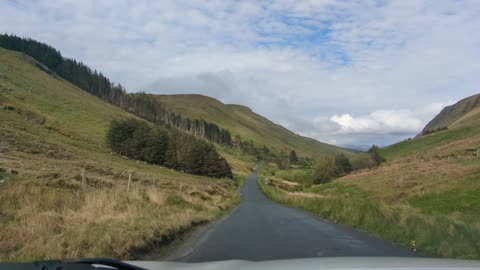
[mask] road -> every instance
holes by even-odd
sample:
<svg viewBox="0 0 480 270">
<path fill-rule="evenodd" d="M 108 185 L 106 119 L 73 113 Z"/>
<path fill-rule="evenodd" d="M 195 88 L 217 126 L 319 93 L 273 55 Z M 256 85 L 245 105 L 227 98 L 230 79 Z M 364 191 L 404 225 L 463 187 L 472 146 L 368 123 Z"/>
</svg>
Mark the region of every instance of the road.
<svg viewBox="0 0 480 270">
<path fill-rule="evenodd" d="M 350 228 L 325 221 L 308 213 L 281 205 L 270 200 L 260 191 L 257 181 L 257 173 L 253 172 L 249 177 L 245 185 L 241 190 L 242 200 L 241 204 L 227 216 L 215 223 L 210 225 L 195 234 L 166 259 L 185 262 L 201 262 L 239 259 L 256 261 L 263 260 L 342 256 L 414 256 L 409 250 L 392 244 Z"/>
</svg>

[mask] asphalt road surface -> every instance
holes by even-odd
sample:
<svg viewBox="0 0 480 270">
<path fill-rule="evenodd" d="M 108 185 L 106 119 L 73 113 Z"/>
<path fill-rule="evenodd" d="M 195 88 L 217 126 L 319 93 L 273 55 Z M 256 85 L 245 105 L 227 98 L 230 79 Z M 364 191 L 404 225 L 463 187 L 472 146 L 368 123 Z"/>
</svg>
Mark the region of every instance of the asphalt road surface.
<svg viewBox="0 0 480 270">
<path fill-rule="evenodd" d="M 257 172 L 252 172 L 241 192 L 242 196 L 242 203 L 227 216 L 194 234 L 170 256 L 165 259 L 169 260 L 187 262 L 199 262 L 241 259 L 256 261 L 265 260 L 322 257 L 353 256 L 414 256 L 409 250 L 347 227 L 328 222 L 302 211 L 283 206 L 270 200 L 260 191 L 257 181 Z"/>
</svg>

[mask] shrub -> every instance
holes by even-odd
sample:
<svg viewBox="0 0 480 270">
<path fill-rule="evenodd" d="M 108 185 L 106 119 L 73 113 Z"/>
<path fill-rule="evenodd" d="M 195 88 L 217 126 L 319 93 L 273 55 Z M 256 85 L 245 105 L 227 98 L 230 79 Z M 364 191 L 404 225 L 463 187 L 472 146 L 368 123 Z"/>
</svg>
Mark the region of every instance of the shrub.
<svg viewBox="0 0 480 270">
<path fill-rule="evenodd" d="M 380 155 L 380 149 L 378 146 L 374 145 L 369 149 L 368 153 L 369 152 L 371 156 L 371 158 L 375 163 L 378 166 L 382 163 L 386 161 L 386 159 Z"/>
<path fill-rule="evenodd" d="M 290 163 L 293 164 L 297 164 L 299 160 L 298 159 L 296 152 L 293 149 L 290 153 L 289 158 Z"/>
<path fill-rule="evenodd" d="M 335 163 L 335 159 L 333 158 L 328 158 L 320 161 L 316 167 L 314 173 L 314 182 L 315 184 L 326 183 L 335 178 L 339 176 L 339 171 Z"/>
<path fill-rule="evenodd" d="M 352 165 L 349 159 L 343 154 L 340 154 L 335 157 L 335 164 L 338 170 L 343 174 L 347 174 L 353 171 Z"/>
<path fill-rule="evenodd" d="M 376 166 L 376 164 L 371 157 L 371 155 L 367 154 L 363 154 L 351 160 L 353 170 L 355 171 L 365 169 L 372 168 Z"/>
</svg>

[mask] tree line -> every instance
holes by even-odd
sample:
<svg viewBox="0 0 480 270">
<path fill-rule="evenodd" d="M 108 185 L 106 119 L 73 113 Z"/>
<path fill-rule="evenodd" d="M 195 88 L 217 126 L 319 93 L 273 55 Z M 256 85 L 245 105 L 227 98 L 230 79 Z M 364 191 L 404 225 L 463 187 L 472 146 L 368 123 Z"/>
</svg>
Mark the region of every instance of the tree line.
<svg viewBox="0 0 480 270">
<path fill-rule="evenodd" d="M 180 114 L 166 110 L 155 97 L 154 95 L 143 93 L 127 93 L 125 89 L 122 85 L 113 83 L 104 75 L 100 72 L 91 69 L 81 62 L 71 59 L 63 57 L 59 51 L 48 45 L 31 39 L 18 37 L 13 35 L 0 34 L 0 47 L 7 49 L 21 52 L 30 56 L 51 70 L 64 79 L 75 85 L 81 89 L 98 97 L 127 111 L 163 127 L 176 129 L 215 143 L 231 146 L 232 144 L 230 132 L 226 129 L 221 128 L 214 124 L 201 120 L 185 118 Z"/>
<path fill-rule="evenodd" d="M 167 130 L 162 128 L 149 126 L 146 122 L 133 119 L 128 119 L 124 120 L 113 120 L 107 134 L 107 141 L 113 152 L 125 156 L 152 164 L 160 165 L 180 171 L 193 174 L 219 178 L 232 178 L 232 172 L 230 167 L 226 160 L 220 156 L 212 145 L 187 134 L 172 130 Z"/>
</svg>

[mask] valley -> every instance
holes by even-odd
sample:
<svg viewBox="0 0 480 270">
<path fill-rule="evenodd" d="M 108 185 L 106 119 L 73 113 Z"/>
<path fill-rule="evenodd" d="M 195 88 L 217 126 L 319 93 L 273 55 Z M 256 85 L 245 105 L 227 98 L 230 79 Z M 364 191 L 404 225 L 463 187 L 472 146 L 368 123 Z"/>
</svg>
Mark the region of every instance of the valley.
<svg viewBox="0 0 480 270">
<path fill-rule="evenodd" d="M 10 261 L 64 258 L 107 257 L 125 260 L 139 258 L 153 250 L 164 250 L 175 240 L 203 224 L 213 223 L 210 231 L 199 243 L 185 242 L 190 253 L 171 257 L 181 261 L 197 261 L 231 259 L 248 259 L 255 260 L 297 258 L 308 256 L 425 256 L 480 259 L 480 220 L 476 212 L 480 207 L 480 164 L 480 109 L 477 94 L 443 110 L 418 136 L 381 149 L 373 146 L 366 152 L 345 149 L 298 135 L 241 105 L 225 104 L 213 98 L 200 95 L 158 95 L 143 93 L 131 93 L 79 62 L 65 58 L 54 49 L 38 42 L 14 39 L 21 44 L 35 44 L 19 51 L 0 49 L 0 245 L 0 261 Z M 274 240 L 282 234 L 292 245 Z M 38 47 L 52 54 L 42 59 Z M 260 161 L 264 166 L 254 169 Z"/>
</svg>

